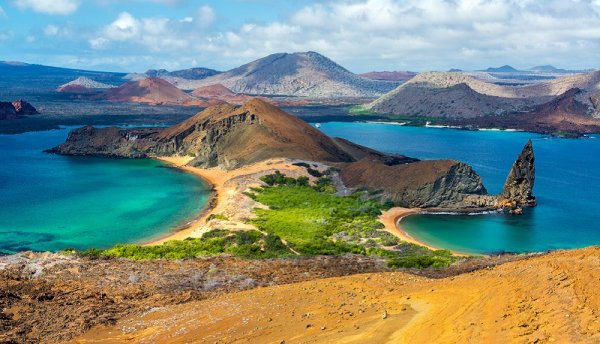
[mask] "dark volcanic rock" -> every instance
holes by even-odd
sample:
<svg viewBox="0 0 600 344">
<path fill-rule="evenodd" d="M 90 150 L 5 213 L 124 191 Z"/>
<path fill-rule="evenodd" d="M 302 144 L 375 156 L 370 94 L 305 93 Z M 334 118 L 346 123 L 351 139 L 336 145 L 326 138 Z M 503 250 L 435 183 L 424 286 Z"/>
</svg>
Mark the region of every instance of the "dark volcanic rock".
<svg viewBox="0 0 600 344">
<path fill-rule="evenodd" d="M 39 113 L 31 104 L 23 100 L 17 100 L 12 102 L 12 104 L 18 116 L 25 116 L 37 114 Z"/>
<path fill-rule="evenodd" d="M 0 102 L 0 120 L 9 120 L 18 118 L 16 111 L 12 103 L 8 102 Z"/>
<path fill-rule="evenodd" d="M 85 155 L 130 158 L 142 158 L 147 157 L 146 152 L 156 145 L 155 141 L 153 138 L 160 129 L 149 128 L 139 129 L 121 129 L 116 127 L 100 128 L 95 128 L 91 126 L 87 126 L 71 131 L 68 136 L 67 141 L 59 146 L 53 148 L 47 151 L 65 155 Z"/>
<path fill-rule="evenodd" d="M 528 206 L 534 206 L 536 203 L 535 196 L 533 196 L 533 190 L 535 178 L 535 159 L 531 140 L 530 139 L 523 149 L 521 153 L 513 165 L 505 183 L 501 197 L 511 201 L 517 202 L 517 205 Z"/>
<path fill-rule="evenodd" d="M 0 120 L 8 120 L 15 119 L 31 115 L 38 114 L 38 112 L 32 105 L 27 102 L 23 100 L 17 100 L 12 102 L 0 102 Z"/>
</svg>

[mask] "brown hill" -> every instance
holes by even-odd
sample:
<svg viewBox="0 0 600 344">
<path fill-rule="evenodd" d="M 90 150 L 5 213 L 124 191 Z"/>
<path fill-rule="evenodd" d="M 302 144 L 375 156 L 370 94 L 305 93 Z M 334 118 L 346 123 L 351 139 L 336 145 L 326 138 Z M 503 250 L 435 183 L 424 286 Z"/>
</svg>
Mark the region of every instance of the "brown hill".
<svg viewBox="0 0 600 344">
<path fill-rule="evenodd" d="M 146 103 L 153 105 L 197 105 L 198 103 L 194 98 L 179 89 L 165 80 L 158 78 L 147 78 L 138 81 L 130 82 L 124 84 L 116 88 L 109 89 L 103 94 L 103 98 L 109 101 L 124 102 Z"/>
<path fill-rule="evenodd" d="M 352 161 L 352 157 L 346 153 L 331 139 L 303 121 L 260 99 L 254 99 L 239 107 L 227 103 L 210 107 L 185 121 L 172 127 L 163 129 L 139 129 L 125 130 L 117 128 L 107 128 L 99 129 L 87 127 L 71 132 L 66 143 L 54 149 L 57 153 L 76 155 L 103 155 L 127 157 L 189 155 L 196 156 L 191 164 L 195 166 L 210 167 L 219 166 L 229 169 L 272 158 L 287 158 L 334 162 Z"/>
<path fill-rule="evenodd" d="M 345 185 L 356 188 L 365 187 L 372 190 L 382 190 L 385 198 L 391 200 L 397 205 L 404 207 L 437 208 L 460 208 L 467 207 L 461 201 L 470 195 L 486 195 L 487 192 L 480 178 L 469 165 L 457 161 L 445 160 L 439 160 L 419 161 L 411 163 L 404 163 L 391 165 L 383 163 L 377 157 L 366 157 L 358 161 L 350 164 L 343 168 L 340 174 Z"/>
<path fill-rule="evenodd" d="M 213 85 L 203 86 L 196 89 L 192 93 L 194 96 L 202 98 L 227 97 L 232 97 L 237 95 L 226 87 L 220 84 L 215 84 Z"/>
<path fill-rule="evenodd" d="M 284 157 L 304 160 L 338 162 L 351 161 L 351 157 L 338 147 L 333 140 L 303 121 L 260 99 L 254 99 L 239 108 L 228 104 L 212 107 L 173 127 L 161 131 L 157 136 L 158 146 L 156 153 L 161 155 L 168 154 L 183 154 L 193 151 L 197 157 L 192 161 L 193 165 L 206 167 L 220 165 L 226 168 L 231 168 L 276 157 Z M 176 146 L 171 148 L 167 143 L 176 141 Z"/>
<path fill-rule="evenodd" d="M 224 341 L 222 342 L 312 343 L 600 343 L 600 294 L 596 291 L 600 276 L 600 247 L 568 251 L 558 251 L 456 276 L 435 279 L 398 272 L 373 273 L 324 279 L 255 289 L 222 295 L 214 298 L 163 307 L 152 312 L 139 312 L 108 327 L 97 327 L 78 339 L 78 343 L 141 342 L 148 341 L 178 343 Z"/>
</svg>

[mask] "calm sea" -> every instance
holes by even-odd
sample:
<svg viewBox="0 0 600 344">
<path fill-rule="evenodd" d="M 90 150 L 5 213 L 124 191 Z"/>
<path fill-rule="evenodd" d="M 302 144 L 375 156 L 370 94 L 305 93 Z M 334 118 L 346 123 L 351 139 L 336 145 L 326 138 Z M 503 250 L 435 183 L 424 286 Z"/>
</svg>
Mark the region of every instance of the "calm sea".
<svg viewBox="0 0 600 344">
<path fill-rule="evenodd" d="M 14 135 L 0 135 L 0 253 L 9 253 L 26 250 L 58 250 L 68 248 L 86 249 L 90 247 L 105 248 L 117 243 L 136 242 L 159 237 L 193 219 L 206 203 L 209 193 L 206 184 L 195 176 L 173 169 L 153 160 L 121 160 L 87 157 L 66 157 L 41 152 L 66 140 L 68 129 Z"/>
</svg>

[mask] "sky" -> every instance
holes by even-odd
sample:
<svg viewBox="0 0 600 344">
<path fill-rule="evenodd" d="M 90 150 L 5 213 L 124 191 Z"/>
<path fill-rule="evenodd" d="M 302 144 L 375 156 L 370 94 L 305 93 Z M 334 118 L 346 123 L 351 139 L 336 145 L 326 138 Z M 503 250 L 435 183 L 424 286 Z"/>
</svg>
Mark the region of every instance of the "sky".
<svg viewBox="0 0 600 344">
<path fill-rule="evenodd" d="M 600 0 L 262 0 L 229 0 L 207 1 L 183 0 L 0 0 L 0 60 L 96 70 L 142 72 L 150 68 L 172 70 L 199 67 L 227 70 L 273 53 L 284 52 L 317 51 L 356 73 L 378 70 L 402 70 L 423 71 L 456 68 L 474 70 L 507 64 L 520 68 L 549 64 L 568 69 L 600 68 Z"/>
</svg>

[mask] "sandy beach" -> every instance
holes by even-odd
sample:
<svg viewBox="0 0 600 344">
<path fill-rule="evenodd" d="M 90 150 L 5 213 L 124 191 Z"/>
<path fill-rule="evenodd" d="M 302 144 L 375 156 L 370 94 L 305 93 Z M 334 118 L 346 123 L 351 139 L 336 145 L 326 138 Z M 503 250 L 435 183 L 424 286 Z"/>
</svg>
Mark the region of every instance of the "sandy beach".
<svg viewBox="0 0 600 344">
<path fill-rule="evenodd" d="M 402 229 L 400 221 L 405 217 L 418 213 L 422 210 L 418 208 L 410 208 L 394 207 L 385 212 L 379 217 L 379 221 L 384 224 L 386 230 L 400 238 L 401 240 L 423 246 L 433 250 L 438 250 L 443 248 L 433 246 L 414 238 L 407 233 Z M 450 250 L 455 256 L 469 256 L 469 254 Z"/>
<path fill-rule="evenodd" d="M 263 206 L 243 194 L 248 188 L 260 185 L 259 178 L 260 176 L 272 173 L 276 170 L 291 176 L 297 176 L 304 175 L 304 168 L 293 165 L 290 159 L 276 159 L 268 160 L 233 170 L 225 170 L 218 168 L 211 168 L 207 169 L 185 166 L 193 159 L 189 157 L 154 157 L 156 159 L 164 162 L 200 177 L 212 186 L 213 192 L 212 198 L 196 220 L 188 225 L 161 238 L 145 243 L 149 245 L 157 245 L 172 240 L 182 240 L 188 238 L 198 238 L 204 233 L 212 229 L 217 228 L 232 230 L 244 230 L 257 229 L 252 225 L 245 223 L 247 219 L 253 216 L 252 209 Z M 221 215 L 222 218 L 214 218 L 210 219 L 211 215 Z"/>
</svg>

